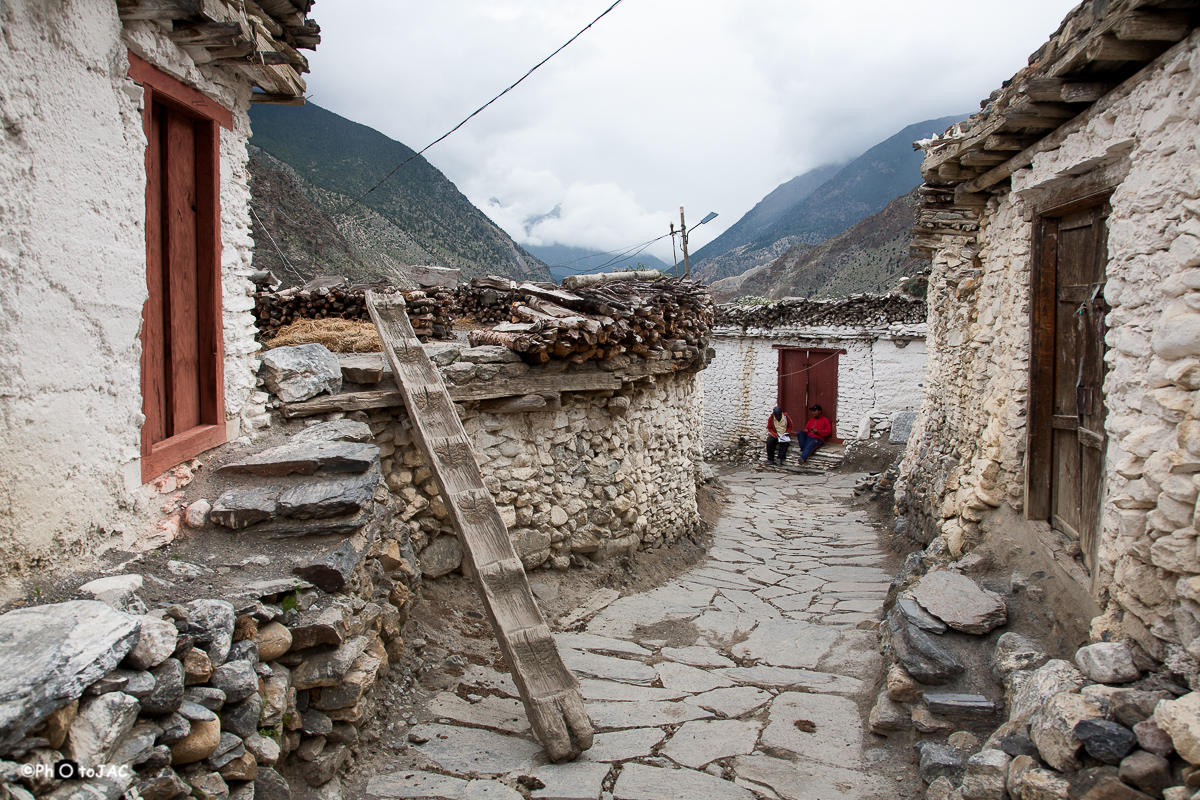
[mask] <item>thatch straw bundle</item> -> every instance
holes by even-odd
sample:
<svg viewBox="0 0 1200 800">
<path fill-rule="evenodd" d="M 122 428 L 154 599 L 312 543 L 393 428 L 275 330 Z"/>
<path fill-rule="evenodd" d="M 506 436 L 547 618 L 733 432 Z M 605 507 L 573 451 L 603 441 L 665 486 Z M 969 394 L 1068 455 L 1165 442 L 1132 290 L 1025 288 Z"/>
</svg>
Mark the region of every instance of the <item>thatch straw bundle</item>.
<svg viewBox="0 0 1200 800">
<path fill-rule="evenodd" d="M 359 353 L 382 352 L 382 345 L 375 327 L 371 322 L 333 318 L 323 319 L 300 319 L 278 330 L 277 335 L 263 342 L 264 349 L 311 343 L 322 344 L 331 351 L 337 353 Z"/>
</svg>

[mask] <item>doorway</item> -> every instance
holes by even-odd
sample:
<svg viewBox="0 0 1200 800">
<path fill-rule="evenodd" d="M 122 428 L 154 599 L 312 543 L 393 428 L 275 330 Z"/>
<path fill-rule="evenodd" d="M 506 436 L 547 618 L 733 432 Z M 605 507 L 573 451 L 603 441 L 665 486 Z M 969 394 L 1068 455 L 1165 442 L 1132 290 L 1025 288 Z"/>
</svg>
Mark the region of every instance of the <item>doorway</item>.
<svg viewBox="0 0 1200 800">
<path fill-rule="evenodd" d="M 1031 315 L 1031 394 L 1030 458 L 1027 490 L 1029 518 L 1041 519 L 1079 543 L 1086 568 L 1094 574 L 1101 525 L 1107 440 L 1104 427 L 1106 406 L 1104 396 L 1106 315 L 1109 309 L 1103 298 L 1107 257 L 1107 221 L 1110 211 L 1106 196 L 1088 198 L 1041 214 L 1036 222 Z"/>
<path fill-rule="evenodd" d="M 828 441 L 832 443 L 842 443 L 837 434 L 838 369 L 839 355 L 844 354 L 845 350 L 791 347 L 776 345 L 779 354 L 777 371 L 778 377 L 777 395 L 779 404 L 800 431 L 809 419 L 808 409 L 814 405 L 820 405 L 833 426 L 833 434 Z"/>
</svg>

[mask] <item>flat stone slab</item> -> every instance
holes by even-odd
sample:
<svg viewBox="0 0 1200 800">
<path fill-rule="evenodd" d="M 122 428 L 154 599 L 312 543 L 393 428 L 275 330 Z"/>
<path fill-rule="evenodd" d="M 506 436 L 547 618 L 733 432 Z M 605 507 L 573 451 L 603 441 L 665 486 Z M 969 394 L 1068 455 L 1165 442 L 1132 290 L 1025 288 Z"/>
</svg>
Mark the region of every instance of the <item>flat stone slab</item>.
<svg viewBox="0 0 1200 800">
<path fill-rule="evenodd" d="M 296 444 L 324 441 L 341 441 L 374 444 L 374 437 L 368 424 L 360 421 L 349 419 L 338 419 L 310 426 L 297 433 L 290 438 L 289 443 Z M 371 358 L 371 355 L 343 356 L 343 358 Z M 372 356 L 382 364 L 382 354 Z"/>
<path fill-rule="evenodd" d="M 653 727 L 680 723 L 696 719 L 710 718 L 713 714 L 696 706 L 681 702 L 652 701 L 635 703 L 609 702 L 589 703 L 586 709 L 596 727 L 613 729 L 618 728 Z"/>
<path fill-rule="evenodd" d="M 688 692 L 664 688 L 634 685 L 620 682 L 583 678 L 579 680 L 583 697 L 588 700 L 632 702 L 663 701 L 677 700 L 688 696 Z"/>
<path fill-rule="evenodd" d="M 483 730 L 436 724 L 416 726 L 411 732 L 429 740 L 424 744 L 410 748 L 448 771 L 461 775 L 497 775 L 515 771 L 528 772 L 533 769 L 536 758 L 543 751 L 540 746 L 524 739 Z"/>
<path fill-rule="evenodd" d="M 312 474 L 316 472 L 366 472 L 379 457 L 379 448 L 372 444 L 335 441 L 318 441 L 313 442 L 289 443 L 278 447 L 267 449 L 247 458 L 222 466 L 218 471 L 225 474 L 251 474 L 263 476 L 281 476 L 291 474 Z"/>
<path fill-rule="evenodd" d="M 267 486 L 231 489 L 220 495 L 214 503 L 209 515 L 209 520 L 218 525 L 234 530 L 239 530 L 270 519 L 276 515 L 280 488 Z"/>
<path fill-rule="evenodd" d="M 523 800 L 522 795 L 509 787 L 496 781 L 482 780 L 468 780 L 429 772 L 402 770 L 391 774 L 373 777 L 367 784 L 366 792 L 369 796 L 383 798 L 400 798 L 418 800 Z"/>
<path fill-rule="evenodd" d="M 845 676 L 809 670 L 759 665 L 748 668 L 730 668 L 719 670 L 721 674 L 739 683 L 762 687 L 798 689 L 817 692 L 847 695 L 856 695 L 864 692 L 865 686 L 861 680 Z"/>
<path fill-rule="evenodd" d="M 498 672 L 486 666 L 471 664 L 465 668 L 461 683 L 498 692 L 510 698 L 519 698 L 519 693 L 510 675 Z"/>
<path fill-rule="evenodd" d="M 715 760 L 731 756 L 751 753 L 755 748 L 762 723 L 754 720 L 699 720 L 684 723 L 662 750 L 661 754 L 682 765 L 697 769 Z"/>
<path fill-rule="evenodd" d="M 297 519 L 320 519 L 358 513 L 370 504 L 381 477 L 379 463 L 375 462 L 365 473 L 343 477 L 312 479 L 283 491 L 278 498 L 278 512 L 284 516 Z"/>
<path fill-rule="evenodd" d="M 760 707 L 773 700 L 773 694 L 752 686 L 739 686 L 728 688 L 721 688 L 693 696 L 688 702 L 726 717 L 736 717 Z"/>
<path fill-rule="evenodd" d="M 999 594 L 984 589 L 969 577 L 946 569 L 939 569 L 926 574 L 912 589 L 912 596 L 922 607 L 954 629 L 970 634 L 984 634 L 1007 621 L 1007 610 L 1003 599 Z"/>
<path fill-rule="evenodd" d="M 738 777 L 738 783 L 761 792 L 761 787 L 767 787 L 784 800 L 857 800 L 869 796 L 888 796 L 884 794 L 871 794 L 884 791 L 883 782 L 866 773 L 804 760 L 790 761 L 762 755 L 750 755 L 734 758 L 733 765 Z"/>
<path fill-rule="evenodd" d="M 914 599 L 908 596 L 902 596 L 898 600 L 896 605 L 907 620 L 912 624 L 923 630 L 940 635 L 949 629 L 946 623 L 929 613 Z"/>
<path fill-rule="evenodd" d="M 567 668 L 578 675 L 636 684 L 652 684 L 657 678 L 657 673 L 654 668 L 637 661 L 601 655 L 585 651 L 562 649 L 560 653 Z"/>
<path fill-rule="evenodd" d="M 829 627 L 791 620 L 767 620 L 760 623 L 745 641 L 735 646 L 732 651 L 735 657 L 754 660 L 774 666 L 797 668 L 813 668 L 837 640 L 841 631 Z"/>
<path fill-rule="evenodd" d="M 697 645 L 681 648 L 664 648 L 659 652 L 662 657 L 671 661 L 696 667 L 707 667 L 711 668 L 736 666 L 734 661 L 718 653 L 715 649 Z"/>
<path fill-rule="evenodd" d="M 605 733 L 595 734 L 593 741 L 593 746 L 578 758 L 582 761 L 605 762 L 625 761 L 649 756 L 655 746 L 663 740 L 666 734 L 660 728 L 646 727 L 644 728 L 633 728 Z"/>
<path fill-rule="evenodd" d="M 733 686 L 734 681 L 726 677 L 707 671 L 686 665 L 668 661 L 657 664 L 654 668 L 661 679 L 664 688 L 692 693 L 706 692 L 714 689 Z"/>
<path fill-rule="evenodd" d="M 519 700 L 492 696 L 487 696 L 477 703 L 471 703 L 449 692 L 441 692 L 425 708 L 434 717 L 445 718 L 471 726 L 493 729 L 520 735 L 531 731 L 524 705 Z"/>
<path fill-rule="evenodd" d="M 923 683 L 934 685 L 941 685 L 949 682 L 967 669 L 950 651 L 943 647 L 929 634 L 908 621 L 898 608 L 893 608 L 888 617 L 887 623 L 895 656 L 914 678 Z"/>
<path fill-rule="evenodd" d="M 694 623 L 702 636 L 711 644 L 725 644 L 749 634 L 758 624 L 758 620 L 750 615 L 736 612 L 720 611 L 708 611 L 695 618 Z"/>
<path fill-rule="evenodd" d="M 990 717 L 996 712 L 996 705 L 993 701 L 982 695 L 976 694 L 952 693 L 926 693 L 923 697 L 928 708 L 932 713 L 955 717 Z"/>
<path fill-rule="evenodd" d="M 573 763 L 551 764 L 540 767 L 533 771 L 533 776 L 539 779 L 545 784 L 544 788 L 532 791 L 531 796 L 537 800 L 597 800 L 603 789 L 603 782 L 611 768 L 607 763 L 578 761 Z"/>
<path fill-rule="evenodd" d="M 851 699 L 832 695 L 787 692 L 776 697 L 769 710 L 769 722 L 762 735 L 762 745 L 789 751 L 805 758 L 833 766 L 856 768 L 863 764 L 863 727 L 857 706 Z"/>
<path fill-rule="evenodd" d="M 86 687 L 112 670 L 139 640 L 140 624 L 137 619 L 116 611 L 103 602 L 81 600 L 18 609 L 0 615 L 0 662 L 5 666 L 0 672 L 0 748 L 7 749 L 24 737 L 26 733 L 58 708 L 80 697 Z"/>
<path fill-rule="evenodd" d="M 652 652 L 632 642 L 588 633 L 554 633 L 553 637 L 560 648 L 625 654 L 639 656 L 652 656 Z"/>
<path fill-rule="evenodd" d="M 754 800 L 753 793 L 732 783 L 707 774 L 687 769 L 667 769 L 632 763 L 625 766 L 614 787 L 614 800 L 725 800 Z"/>
</svg>

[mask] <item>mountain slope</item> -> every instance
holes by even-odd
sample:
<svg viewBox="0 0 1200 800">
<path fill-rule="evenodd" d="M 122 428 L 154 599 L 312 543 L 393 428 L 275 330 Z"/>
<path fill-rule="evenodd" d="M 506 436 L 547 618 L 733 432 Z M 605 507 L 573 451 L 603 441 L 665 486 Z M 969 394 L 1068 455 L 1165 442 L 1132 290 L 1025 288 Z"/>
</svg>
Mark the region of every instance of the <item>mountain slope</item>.
<svg viewBox="0 0 1200 800">
<path fill-rule="evenodd" d="M 818 168 L 776 189 L 732 228 L 695 254 L 701 258 L 694 268 L 703 281 L 709 282 L 740 274 L 747 270 L 769 264 L 798 244 L 815 245 L 842 231 L 883 208 L 894 199 L 921 183 L 920 166 L 923 154 L 913 150 L 911 142 L 944 129 L 966 115 L 919 122 L 909 126 L 840 168 L 818 186 L 810 190 L 786 208 L 780 209 L 778 203 L 770 207 L 773 212 L 766 225 L 760 222 L 768 216 L 756 211 L 771 199 L 787 196 L 781 190 L 828 167 Z M 747 221 L 748 216 L 759 221 L 757 225 Z M 727 237 L 736 228 L 740 235 Z M 719 248 L 730 244 L 726 251 Z"/>
<path fill-rule="evenodd" d="M 768 228 L 793 207 L 805 199 L 840 170 L 842 165 L 826 164 L 815 168 L 780 185 L 765 197 L 722 234 L 691 255 L 697 263 L 721 255 L 755 240 Z"/>
<path fill-rule="evenodd" d="M 413 155 L 413 150 L 366 126 L 355 123 L 310 103 L 301 107 L 252 105 L 252 146 L 262 152 L 252 153 L 252 206 L 260 219 L 255 221 L 256 265 L 267 267 L 272 260 L 283 267 L 280 277 L 291 274 L 278 254 L 277 244 L 301 272 L 323 273 L 342 271 L 361 279 L 411 264 L 430 263 L 462 269 L 465 277 L 497 274 L 519 279 L 545 280 L 550 276 L 547 267 L 518 246 L 460 192 L 440 171 L 418 156 L 374 192 L 353 203 L 397 165 Z"/>
<path fill-rule="evenodd" d="M 638 268 L 639 263 L 646 268 L 667 271 L 672 270 L 673 266 L 648 253 L 643 253 L 619 258 L 614 254 L 603 253 L 585 248 L 555 244 L 538 246 L 524 245 L 526 251 L 548 265 L 554 280 L 559 281 L 565 276 L 595 272 L 619 271 Z"/>
<path fill-rule="evenodd" d="M 896 198 L 882 210 L 862 220 L 845 231 L 817 245 L 797 244 L 772 262 L 738 276 L 715 281 L 710 287 L 715 299 L 725 302 L 744 295 L 778 299 L 789 296 L 811 297 L 817 299 L 840 299 L 856 293 L 885 291 L 895 287 L 901 277 L 917 275 L 925 263 L 909 257 L 908 236 L 916 221 L 917 196 L 915 189 Z"/>
</svg>

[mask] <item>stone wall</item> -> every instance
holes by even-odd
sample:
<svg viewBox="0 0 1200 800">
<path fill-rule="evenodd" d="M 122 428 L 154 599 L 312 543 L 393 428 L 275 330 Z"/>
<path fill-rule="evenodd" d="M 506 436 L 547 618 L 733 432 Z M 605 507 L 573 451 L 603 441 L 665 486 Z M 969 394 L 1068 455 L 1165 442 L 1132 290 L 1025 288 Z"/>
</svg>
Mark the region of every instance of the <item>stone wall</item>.
<svg viewBox="0 0 1200 800">
<path fill-rule="evenodd" d="M 739 460 L 747 452 L 757 452 L 765 439 L 765 422 L 777 400 L 778 352 L 774 345 L 811 348 L 844 349 L 848 352 L 838 355 L 838 385 L 837 434 L 844 439 L 856 436 L 865 417 L 890 417 L 894 412 L 917 409 L 921 401 L 921 382 L 925 363 L 924 324 L 900 323 L 879 328 L 791 324 L 768 328 L 717 327 L 712 344 L 716 354 L 705 375 L 704 453 L 710 460 Z"/>
<path fill-rule="evenodd" d="M 246 275 L 251 258 L 245 145 L 250 85 L 227 69 L 200 67 L 151 23 L 132 23 L 124 30 L 111 0 L 86 0 L 69 4 L 11 0 L 0 5 L 0 92 L 4 97 L 4 124 L 0 129 L 0 182 L 5 200 L 0 216 L 0 279 L 6 288 L 0 314 L 0 336 L 6 344 L 0 360 L 0 437 L 5 456 L 0 465 L 0 553 L 8 571 L 19 570 L 35 560 L 47 563 L 94 550 L 108 531 L 124 526 L 138 496 L 141 412 L 139 331 L 146 290 L 144 222 L 145 167 L 140 88 L 127 78 L 126 47 L 234 110 L 235 130 L 221 133 L 227 419 L 260 416 L 264 397 L 253 398 L 255 361 Z"/>
<path fill-rule="evenodd" d="M 983 211 L 978 240 L 946 235 L 934 252 L 929 299 L 931 309 L 926 398 L 903 464 L 897 507 L 924 542 L 940 536 L 954 554 L 969 549 L 980 536 L 979 522 L 990 508 L 1003 504 L 1022 509 L 1029 357 L 1029 270 L 1033 209 L 1047 193 L 1095 170 L 1127 172 L 1109 201 L 1107 282 L 1103 294 L 1112 310 L 1108 317 L 1105 393 L 1108 437 L 1102 532 L 1092 591 L 1105 612 L 1092 623 L 1095 638 L 1129 638 L 1195 685 L 1200 649 L 1200 566 L 1194 510 L 1200 466 L 1200 430 L 1193 407 L 1200 384 L 1200 201 L 1196 129 L 1200 114 L 1200 34 L 1195 32 L 1151 69 L 1144 81 L 1013 177 L 1011 190 L 994 197 Z"/>
<path fill-rule="evenodd" d="M 585 559 L 599 562 L 644 548 L 661 546 L 699 529 L 696 491 L 701 469 L 702 387 L 698 372 L 683 372 L 641 382 L 621 391 L 563 393 L 560 409 L 525 413 L 492 413 L 468 403 L 460 414 L 485 478 L 525 568 L 566 568 Z M 394 497 L 398 519 L 408 524 L 424 573 L 435 578 L 459 567 L 462 552 L 435 484 L 412 437 L 409 416 L 403 408 L 370 412 L 368 419 L 384 454 L 383 472 Z"/>
</svg>

